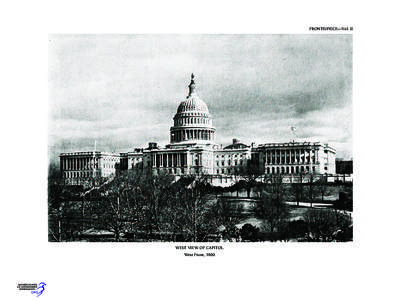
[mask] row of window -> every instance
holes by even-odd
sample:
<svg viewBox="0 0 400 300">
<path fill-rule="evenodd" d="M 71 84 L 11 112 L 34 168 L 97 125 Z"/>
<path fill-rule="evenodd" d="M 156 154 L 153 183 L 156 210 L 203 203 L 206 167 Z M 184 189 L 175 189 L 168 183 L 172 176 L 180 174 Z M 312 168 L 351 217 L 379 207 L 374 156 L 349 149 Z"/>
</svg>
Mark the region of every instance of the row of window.
<svg viewBox="0 0 400 300">
<path fill-rule="evenodd" d="M 157 169 L 155 170 L 156 174 L 165 174 L 178 175 L 185 174 L 185 168 L 171 168 L 169 169 L 157 170 Z M 199 174 L 200 171 L 195 169 L 189 169 L 189 173 L 192 174 Z"/>
<path fill-rule="evenodd" d="M 238 168 L 240 167 L 236 168 L 222 168 L 216 169 L 216 173 L 219 174 L 239 174 L 243 173 L 244 169 L 242 167 Z"/>
<path fill-rule="evenodd" d="M 84 172 L 80 171 L 73 171 L 69 172 L 65 172 L 64 174 L 64 178 L 88 178 L 93 176 L 93 172 L 89 171 Z M 104 177 L 105 176 L 108 176 L 114 173 L 109 171 L 107 172 L 103 172 Z"/>
<path fill-rule="evenodd" d="M 96 163 L 95 165 L 91 164 L 79 166 L 71 166 L 71 168 L 64 169 L 67 170 L 85 170 L 98 169 L 99 167 L 100 166 Z M 100 167 L 107 169 L 115 169 L 115 164 L 105 163 Z"/>
<path fill-rule="evenodd" d="M 240 154 L 235 154 L 229 155 L 231 154 L 226 154 L 226 157 L 229 158 L 233 157 L 234 158 L 240 158 L 238 157 L 243 158 L 247 156 L 243 154 L 238 155 Z M 221 155 L 216 155 L 216 159 L 221 158 L 221 159 L 225 158 L 225 155 L 223 154 Z"/>
<path fill-rule="evenodd" d="M 282 163 L 283 164 L 297 164 L 299 163 L 306 164 L 304 163 L 309 164 L 310 162 L 315 163 L 315 159 L 314 159 L 310 161 L 310 159 L 305 159 L 307 160 L 302 159 L 300 160 L 296 159 L 292 159 L 292 161 L 287 161 L 283 160 Z M 265 162 L 268 164 L 281 164 L 279 160 L 275 161 L 268 160 L 266 161 L 264 159 L 264 164 Z"/>
<path fill-rule="evenodd" d="M 292 167 L 267 167 L 266 170 L 266 174 L 297 174 L 301 173 L 310 172 L 310 168 L 309 166 L 303 167 L 305 166 L 298 167 L 300 166 Z M 312 172 L 315 172 L 315 166 L 312 167 Z"/>
<path fill-rule="evenodd" d="M 200 117 L 196 118 L 182 118 L 178 119 L 175 125 L 175 126 L 177 125 L 194 124 L 210 124 L 209 119 L 204 117 Z"/>
<path fill-rule="evenodd" d="M 236 159 L 234 162 L 234 166 L 240 165 L 241 166 L 245 164 L 243 160 L 237 161 Z M 225 166 L 225 161 L 216 161 L 216 166 Z M 227 162 L 227 166 L 231 166 L 231 160 L 228 160 Z"/>
<path fill-rule="evenodd" d="M 66 179 L 67 178 L 85 178 L 93 176 L 92 172 L 80 172 L 74 171 L 72 172 L 65 172 L 64 174 Z"/>
</svg>

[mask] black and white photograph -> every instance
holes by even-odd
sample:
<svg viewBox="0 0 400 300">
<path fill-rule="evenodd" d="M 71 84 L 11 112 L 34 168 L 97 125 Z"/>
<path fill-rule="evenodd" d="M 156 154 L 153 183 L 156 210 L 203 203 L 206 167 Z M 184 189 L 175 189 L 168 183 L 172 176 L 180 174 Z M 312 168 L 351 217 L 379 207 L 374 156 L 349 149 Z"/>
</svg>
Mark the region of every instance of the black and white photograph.
<svg viewBox="0 0 400 300">
<path fill-rule="evenodd" d="M 400 209 L 397 187 L 399 164 L 395 154 L 399 126 L 397 95 L 400 45 L 398 41 L 398 9 L 387 0 L 377 3 L 302 1 L 131 1 L 8 1 L 2 6 L 3 37 L 1 61 L 2 85 L 1 203 L 2 253 L 2 299 L 172 299 L 176 300 L 273 299 L 394 299 L 398 293 L 396 271 L 400 268 L 397 222 Z"/>
<path fill-rule="evenodd" d="M 48 242 L 234 242 L 353 242 L 353 153 L 352 104 L 353 82 L 353 34 L 54 34 L 48 36 L 49 58 L 48 198 Z"/>
</svg>

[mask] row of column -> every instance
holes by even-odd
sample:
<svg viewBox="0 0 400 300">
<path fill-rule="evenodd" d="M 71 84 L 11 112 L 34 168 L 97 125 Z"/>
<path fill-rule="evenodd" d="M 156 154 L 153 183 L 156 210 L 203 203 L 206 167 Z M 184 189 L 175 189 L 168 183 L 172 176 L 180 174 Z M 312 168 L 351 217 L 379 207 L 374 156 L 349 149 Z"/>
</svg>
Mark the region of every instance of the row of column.
<svg viewBox="0 0 400 300">
<path fill-rule="evenodd" d="M 61 159 L 61 169 L 62 171 L 69 170 L 75 170 L 92 169 L 96 166 L 97 169 L 97 165 L 98 161 L 92 157 L 85 157 L 81 158 L 77 157 L 65 157 Z"/>
<path fill-rule="evenodd" d="M 266 164 L 283 164 L 306 163 L 311 163 L 309 162 L 316 163 L 316 151 L 309 149 L 291 149 L 287 150 L 278 149 L 266 150 Z"/>
<path fill-rule="evenodd" d="M 166 167 L 183 167 L 188 165 L 187 157 L 188 159 L 187 153 L 162 153 L 160 154 L 153 154 L 151 157 L 152 162 L 152 166 L 153 168 Z"/>
<path fill-rule="evenodd" d="M 212 130 L 202 129 L 187 129 L 183 130 L 175 131 L 171 132 L 171 141 L 174 142 L 178 142 L 188 140 L 214 140 L 215 134 L 216 133 Z"/>
</svg>

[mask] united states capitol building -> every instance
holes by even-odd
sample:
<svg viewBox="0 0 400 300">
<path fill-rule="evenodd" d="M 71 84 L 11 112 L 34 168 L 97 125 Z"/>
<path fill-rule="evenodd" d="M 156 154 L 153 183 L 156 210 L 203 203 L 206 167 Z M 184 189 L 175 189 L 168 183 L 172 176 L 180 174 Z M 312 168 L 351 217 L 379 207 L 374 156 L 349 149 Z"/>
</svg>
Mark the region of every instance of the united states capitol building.
<svg viewBox="0 0 400 300">
<path fill-rule="evenodd" d="M 316 142 L 308 142 L 290 141 L 282 143 L 271 143 L 247 145 L 234 138 L 231 144 L 223 147 L 215 142 L 217 131 L 212 122 L 212 117 L 205 102 L 197 94 L 195 81 L 192 73 L 188 96 L 179 104 L 170 129 L 170 143 L 164 147 L 160 147 L 156 142 L 150 142 L 146 148 L 136 148 L 131 151 L 117 154 L 98 151 L 64 153 L 60 154 L 60 166 L 65 184 L 78 185 L 94 179 L 101 179 L 113 177 L 117 172 L 128 172 L 134 175 L 149 174 L 157 175 L 162 174 L 168 174 L 178 176 L 184 175 L 205 176 L 215 185 L 226 185 L 238 180 L 251 170 L 262 175 L 281 174 L 291 180 L 303 174 L 335 174 L 336 150 L 327 144 Z"/>
</svg>

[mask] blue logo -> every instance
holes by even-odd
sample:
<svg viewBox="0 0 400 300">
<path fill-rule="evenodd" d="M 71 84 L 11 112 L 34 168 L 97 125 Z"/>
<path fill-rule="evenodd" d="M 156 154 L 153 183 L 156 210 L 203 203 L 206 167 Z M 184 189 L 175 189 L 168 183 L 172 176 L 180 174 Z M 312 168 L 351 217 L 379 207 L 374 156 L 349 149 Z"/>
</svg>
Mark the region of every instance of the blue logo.
<svg viewBox="0 0 400 300">
<path fill-rule="evenodd" d="M 36 297 L 38 297 L 42 294 L 45 289 L 46 283 L 42 282 L 40 282 L 38 287 L 37 287 L 35 291 L 31 291 L 31 294 L 36 294 Z"/>
</svg>

